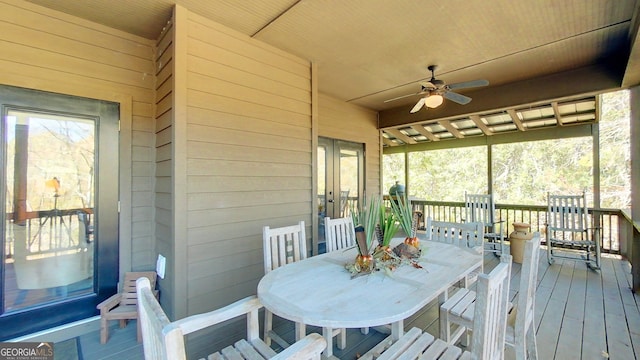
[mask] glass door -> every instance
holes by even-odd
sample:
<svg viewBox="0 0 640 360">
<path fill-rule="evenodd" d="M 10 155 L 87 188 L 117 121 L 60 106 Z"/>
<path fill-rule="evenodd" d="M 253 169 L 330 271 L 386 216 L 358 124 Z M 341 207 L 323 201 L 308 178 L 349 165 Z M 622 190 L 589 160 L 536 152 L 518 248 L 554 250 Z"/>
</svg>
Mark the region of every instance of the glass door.
<svg viewBox="0 0 640 360">
<path fill-rule="evenodd" d="M 2 177 L 3 181 L 2 264 L 0 273 L 2 277 L 0 323 L 0 340 L 6 339 L 94 315 L 97 301 L 105 297 L 109 288 L 114 288 L 117 280 L 117 256 L 99 256 L 101 252 L 117 253 L 117 132 L 118 105 L 94 100 L 8 87 L 1 87 L 0 92 L 2 119 Z M 100 140 L 108 140 L 109 151 L 98 160 Z M 106 225 L 112 236 L 100 236 Z M 99 179 L 98 171 L 105 171 L 105 178 Z"/>
<path fill-rule="evenodd" d="M 350 216 L 350 209 L 358 207 L 364 195 L 364 144 L 320 137 L 318 143 L 318 190 L 317 199 L 319 234 L 319 249 L 320 253 L 324 252 L 324 221 L 324 217 L 337 218 Z"/>
</svg>

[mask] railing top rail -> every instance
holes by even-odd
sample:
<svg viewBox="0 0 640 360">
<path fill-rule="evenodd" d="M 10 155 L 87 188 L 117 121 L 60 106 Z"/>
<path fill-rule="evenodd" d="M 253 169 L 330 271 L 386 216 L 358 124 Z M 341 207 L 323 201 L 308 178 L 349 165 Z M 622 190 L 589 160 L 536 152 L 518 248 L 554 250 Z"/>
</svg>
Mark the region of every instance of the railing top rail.
<svg viewBox="0 0 640 360">
<path fill-rule="evenodd" d="M 534 205 L 512 204 L 500 204 L 496 203 L 494 208 L 498 209 L 530 210 L 543 212 L 547 212 L 547 205 Z M 442 206 L 460 207 L 464 207 L 465 203 L 462 201 L 445 201 L 423 200 L 412 200 L 412 204 L 417 205 Z M 622 213 L 622 209 L 602 208 L 597 209 L 592 208 L 588 208 L 589 213 L 596 211 L 602 214 L 619 215 Z"/>
</svg>

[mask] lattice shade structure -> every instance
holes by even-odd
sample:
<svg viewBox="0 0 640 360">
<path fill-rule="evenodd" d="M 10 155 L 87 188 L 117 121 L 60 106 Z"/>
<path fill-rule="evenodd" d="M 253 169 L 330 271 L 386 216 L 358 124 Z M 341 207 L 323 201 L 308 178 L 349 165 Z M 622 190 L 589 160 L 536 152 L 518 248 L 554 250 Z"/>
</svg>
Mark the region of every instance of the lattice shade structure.
<svg viewBox="0 0 640 360">
<path fill-rule="evenodd" d="M 487 113 L 472 114 L 460 117 L 435 120 L 431 120 L 427 122 L 382 129 L 384 146 L 389 147 L 447 140 L 512 133 L 520 131 L 531 131 L 562 126 L 568 126 L 594 123 L 598 121 L 599 112 L 598 99 L 595 95 L 566 100 L 520 107 Z"/>
</svg>

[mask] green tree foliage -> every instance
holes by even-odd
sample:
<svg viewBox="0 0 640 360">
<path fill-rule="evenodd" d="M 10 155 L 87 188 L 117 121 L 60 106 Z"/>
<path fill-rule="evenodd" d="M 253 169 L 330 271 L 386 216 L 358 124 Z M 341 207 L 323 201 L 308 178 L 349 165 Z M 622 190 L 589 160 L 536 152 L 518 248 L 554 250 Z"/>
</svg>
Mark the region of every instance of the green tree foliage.
<svg viewBox="0 0 640 360">
<path fill-rule="evenodd" d="M 414 152 L 409 154 L 409 195 L 428 200 L 445 201 L 464 201 L 464 191 L 475 193 L 486 193 L 487 185 L 487 152 L 486 147 L 471 147 L 423 152 Z"/>
</svg>

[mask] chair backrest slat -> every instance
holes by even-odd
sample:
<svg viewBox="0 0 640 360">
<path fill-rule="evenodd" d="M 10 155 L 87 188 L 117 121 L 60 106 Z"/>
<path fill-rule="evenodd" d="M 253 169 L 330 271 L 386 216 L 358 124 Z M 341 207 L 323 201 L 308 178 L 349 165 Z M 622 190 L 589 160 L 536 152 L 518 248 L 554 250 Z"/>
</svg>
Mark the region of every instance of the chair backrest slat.
<svg viewBox="0 0 640 360">
<path fill-rule="evenodd" d="M 530 325 L 534 320 L 535 297 L 537 284 L 537 277 L 540 253 L 540 232 L 535 232 L 533 238 L 525 242 L 523 256 L 523 260 L 520 278 L 520 285 L 518 295 L 518 299 L 516 307 L 516 318 L 514 326 L 514 331 L 516 338 L 516 344 L 523 344 L 526 332 Z"/>
<path fill-rule="evenodd" d="M 452 244 L 458 246 L 474 248 L 472 247 L 483 247 L 484 229 L 484 225 L 480 222 L 473 222 L 459 223 L 434 221 L 429 218 L 427 218 L 426 233 L 427 240 Z"/>
<path fill-rule="evenodd" d="M 268 225 L 263 227 L 264 264 L 265 270 L 265 274 L 275 269 L 286 264 L 299 261 L 307 257 L 307 252 L 306 235 L 304 221 L 300 221 L 297 225 L 288 226 L 276 228 L 270 228 Z"/>
<path fill-rule="evenodd" d="M 355 233 L 353 221 L 350 217 L 333 219 L 325 216 L 325 228 L 326 252 L 329 252 L 343 249 L 355 246 Z"/>
<path fill-rule="evenodd" d="M 493 269 L 489 274 L 481 274 L 478 278 L 477 292 L 474 316 L 472 352 L 477 359 L 491 360 L 504 358 L 504 348 L 506 332 L 509 289 L 511 266 L 511 255 L 502 255 L 500 264 Z"/>
</svg>

